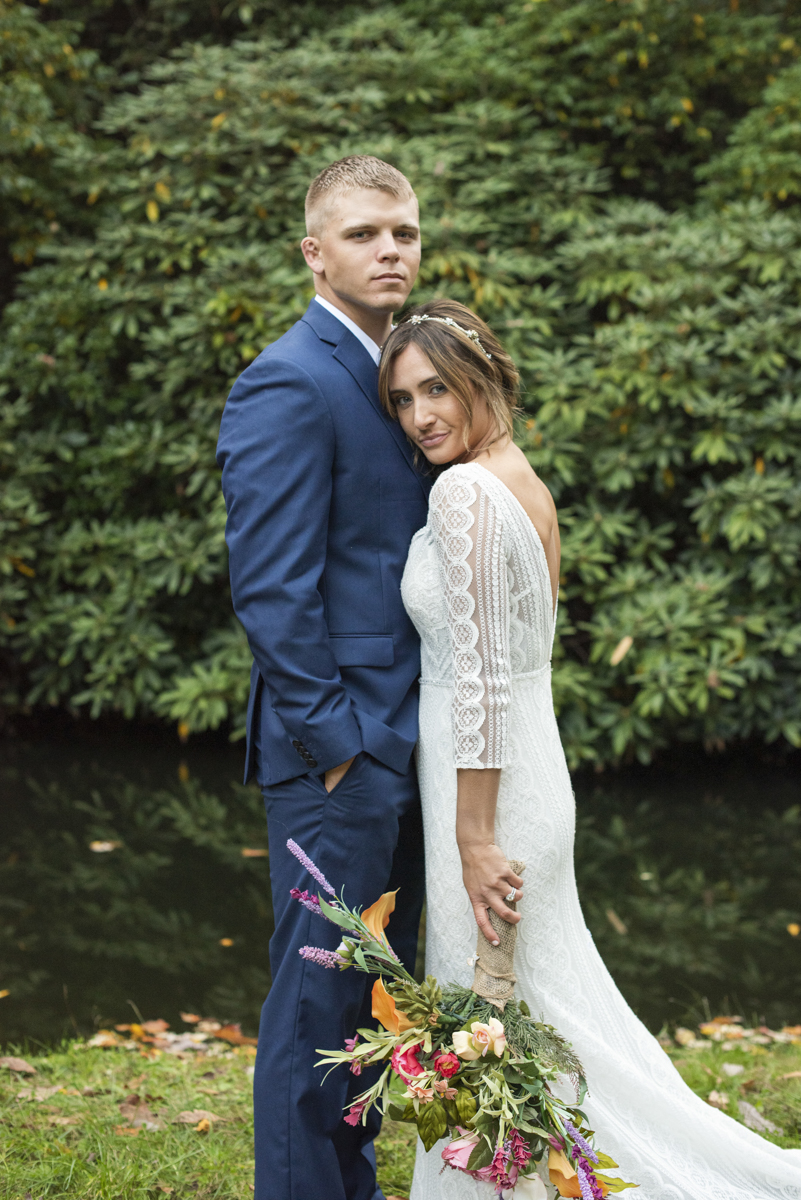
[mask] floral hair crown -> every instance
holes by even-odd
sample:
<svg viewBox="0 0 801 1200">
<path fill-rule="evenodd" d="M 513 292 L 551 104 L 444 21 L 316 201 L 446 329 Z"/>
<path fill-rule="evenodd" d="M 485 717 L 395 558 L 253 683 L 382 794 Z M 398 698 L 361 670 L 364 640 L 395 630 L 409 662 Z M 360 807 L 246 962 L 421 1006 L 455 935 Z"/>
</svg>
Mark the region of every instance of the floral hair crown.
<svg viewBox="0 0 801 1200">
<path fill-rule="evenodd" d="M 443 323 L 460 331 L 476 344 L 489 361 L 492 356 L 484 348 L 479 339 L 478 331 L 463 327 L 450 317 L 443 317 L 414 314 L 410 319 L 411 325 L 417 325 L 425 321 L 435 321 Z"/>
</svg>

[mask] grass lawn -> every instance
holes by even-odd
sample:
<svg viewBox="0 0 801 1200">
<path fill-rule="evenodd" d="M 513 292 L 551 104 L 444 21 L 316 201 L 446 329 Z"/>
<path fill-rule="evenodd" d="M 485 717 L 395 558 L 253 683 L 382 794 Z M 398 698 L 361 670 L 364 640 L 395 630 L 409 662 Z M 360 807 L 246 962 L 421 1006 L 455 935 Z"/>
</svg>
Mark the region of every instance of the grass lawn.
<svg viewBox="0 0 801 1200">
<path fill-rule="evenodd" d="M 146 1049 L 100 1049 L 74 1041 L 51 1053 L 25 1056 L 35 1075 L 0 1066 L 0 1197 L 4 1200 L 35 1200 L 66 1197 L 90 1200 L 158 1200 L 163 1196 L 244 1200 L 252 1195 L 252 1120 L 250 1100 L 253 1047 L 214 1045 L 209 1053 L 188 1053 L 183 1057 Z M 753 1122 L 753 1109 L 784 1132 L 766 1135 L 782 1147 L 801 1145 L 801 1043 L 760 1045 L 713 1042 L 694 1037 L 691 1043 L 666 1049 L 684 1078 L 699 1095 L 723 1108 L 736 1119 L 742 1119 L 741 1100 L 753 1107 L 744 1111 Z M 385 1191 L 408 1197 L 414 1154 L 414 1128 L 387 1121 L 377 1145 L 380 1181 Z"/>
</svg>

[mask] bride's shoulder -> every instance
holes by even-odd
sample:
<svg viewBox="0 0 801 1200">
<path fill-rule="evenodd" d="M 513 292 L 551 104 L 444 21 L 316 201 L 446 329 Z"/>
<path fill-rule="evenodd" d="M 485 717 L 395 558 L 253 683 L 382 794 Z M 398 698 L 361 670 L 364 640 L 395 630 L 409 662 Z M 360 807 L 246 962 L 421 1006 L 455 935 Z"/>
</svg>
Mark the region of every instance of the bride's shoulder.
<svg viewBox="0 0 801 1200">
<path fill-rule="evenodd" d="M 466 485 L 473 486 L 481 483 L 481 470 L 473 463 L 457 463 L 448 467 L 439 474 L 432 488 L 432 498 L 435 493 L 439 496 L 447 495 L 453 488 L 460 489 Z"/>
</svg>

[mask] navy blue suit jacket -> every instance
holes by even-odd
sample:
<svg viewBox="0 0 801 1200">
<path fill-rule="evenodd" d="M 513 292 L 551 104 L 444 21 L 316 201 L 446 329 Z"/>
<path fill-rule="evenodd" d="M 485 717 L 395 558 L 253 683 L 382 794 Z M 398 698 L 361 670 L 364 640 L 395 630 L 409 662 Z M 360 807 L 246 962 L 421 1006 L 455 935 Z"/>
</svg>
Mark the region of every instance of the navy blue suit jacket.
<svg viewBox="0 0 801 1200">
<path fill-rule="evenodd" d="M 245 629 L 254 658 L 247 723 L 246 782 L 255 770 L 254 744 L 260 743 L 259 784 L 273 784 L 312 771 L 324 772 L 363 750 L 394 770 L 406 771 L 417 736 L 418 637 L 402 605 L 399 586 L 411 537 L 426 521 L 429 484 L 414 468 L 412 452 L 399 425 L 383 414 L 377 394 L 377 368 L 361 342 L 335 317 L 314 300 L 303 318 L 250 365 L 234 384 L 223 414 L 217 454 L 227 509 L 227 539 L 234 610 Z"/>
</svg>

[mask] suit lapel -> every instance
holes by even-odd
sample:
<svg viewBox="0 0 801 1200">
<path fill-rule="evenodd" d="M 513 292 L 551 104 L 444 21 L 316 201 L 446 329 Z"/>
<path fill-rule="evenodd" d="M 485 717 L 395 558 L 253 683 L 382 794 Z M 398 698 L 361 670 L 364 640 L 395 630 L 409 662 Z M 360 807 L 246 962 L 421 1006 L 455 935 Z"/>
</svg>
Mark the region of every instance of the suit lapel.
<svg viewBox="0 0 801 1200">
<path fill-rule="evenodd" d="M 366 349 L 345 325 L 315 301 L 312 301 L 303 319 L 312 326 L 322 341 L 333 344 L 333 357 L 346 368 L 379 416 L 395 441 L 408 466 L 414 473 L 427 500 L 427 491 L 422 478 L 414 465 L 413 451 L 398 421 L 393 420 L 384 412 L 378 396 L 377 385 L 378 370 Z"/>
</svg>

